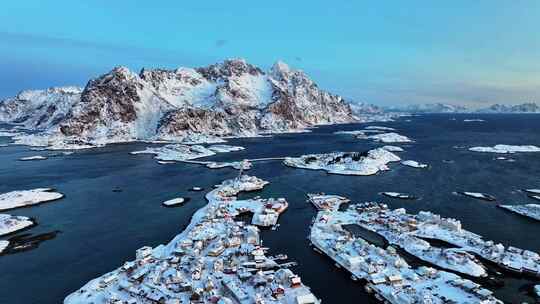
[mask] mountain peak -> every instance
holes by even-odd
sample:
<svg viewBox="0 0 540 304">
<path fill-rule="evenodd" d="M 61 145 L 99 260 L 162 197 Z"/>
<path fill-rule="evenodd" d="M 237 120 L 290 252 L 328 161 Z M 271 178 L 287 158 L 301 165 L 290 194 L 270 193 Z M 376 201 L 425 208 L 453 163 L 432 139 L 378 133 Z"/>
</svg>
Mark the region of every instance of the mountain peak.
<svg viewBox="0 0 540 304">
<path fill-rule="evenodd" d="M 276 61 L 272 67 L 272 70 L 287 72 L 290 72 L 290 66 L 283 61 L 279 60 L 277 61 Z"/>
<path fill-rule="evenodd" d="M 117 66 L 109 73 L 115 76 L 130 79 L 136 77 L 136 73 L 133 72 L 128 68 L 124 66 Z"/>
<path fill-rule="evenodd" d="M 270 71 L 272 77 L 278 79 L 276 80 L 281 80 L 285 78 L 284 76 L 290 74 L 291 70 L 289 66 L 284 62 L 280 60 L 277 60 L 271 68 Z"/>
<path fill-rule="evenodd" d="M 227 59 L 223 61 L 223 62 L 211 65 L 210 66 L 196 69 L 196 71 L 202 74 L 206 78 L 212 81 L 215 81 L 219 79 L 227 78 L 233 76 L 241 76 L 245 74 L 256 75 L 264 75 L 263 71 L 257 67 L 248 63 L 243 59 Z"/>
</svg>

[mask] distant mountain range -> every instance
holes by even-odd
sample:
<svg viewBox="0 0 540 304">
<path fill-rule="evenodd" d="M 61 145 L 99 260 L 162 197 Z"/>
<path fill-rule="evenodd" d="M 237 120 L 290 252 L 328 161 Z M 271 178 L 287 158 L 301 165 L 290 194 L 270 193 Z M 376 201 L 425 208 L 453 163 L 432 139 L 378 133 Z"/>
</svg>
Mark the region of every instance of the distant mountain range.
<svg viewBox="0 0 540 304">
<path fill-rule="evenodd" d="M 439 103 L 433 103 L 429 104 L 408 105 L 404 109 L 405 112 L 416 113 L 461 113 L 468 112 L 468 109 L 466 107 L 447 104 Z"/>
<path fill-rule="evenodd" d="M 517 105 L 513 105 L 509 106 L 507 105 L 495 104 L 487 108 L 482 109 L 477 111 L 483 113 L 540 113 L 540 107 L 535 103 L 529 102 L 531 103 L 525 103 Z"/>
<path fill-rule="evenodd" d="M 0 121 L 20 125 L 33 130 L 39 130 L 40 141 L 54 141 L 77 140 L 92 144 L 101 144 L 139 140 L 159 140 L 189 141 L 193 138 L 208 140 L 212 138 L 226 136 L 250 136 L 273 132 L 294 132 L 322 124 L 348 123 L 357 121 L 349 104 L 341 97 L 322 90 L 302 71 L 292 69 L 283 62 L 276 62 L 269 71 L 265 72 L 241 59 L 235 59 L 200 68 L 180 68 L 173 70 L 156 69 L 144 70 L 137 74 L 124 67 L 118 67 L 99 77 L 89 81 L 85 88 L 67 87 L 33 91 L 24 91 L 14 97 L 0 101 Z"/>
<path fill-rule="evenodd" d="M 412 105 L 408 105 L 404 107 L 394 107 L 386 108 L 386 111 L 392 111 L 414 113 L 540 113 L 540 106 L 532 102 L 530 103 L 525 103 L 517 105 L 507 105 L 495 104 L 486 108 L 483 108 L 475 110 L 462 106 L 440 103 L 436 103 Z"/>
</svg>

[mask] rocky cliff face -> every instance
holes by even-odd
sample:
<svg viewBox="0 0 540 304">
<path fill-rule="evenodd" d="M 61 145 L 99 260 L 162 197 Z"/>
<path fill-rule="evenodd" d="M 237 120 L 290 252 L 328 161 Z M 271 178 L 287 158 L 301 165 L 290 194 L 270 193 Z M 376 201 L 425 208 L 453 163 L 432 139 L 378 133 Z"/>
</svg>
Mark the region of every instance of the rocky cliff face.
<svg viewBox="0 0 540 304">
<path fill-rule="evenodd" d="M 287 128 L 298 129 L 320 124 L 330 124 L 352 122 L 353 115 L 350 106 L 340 96 L 334 95 L 319 89 L 317 85 L 301 71 L 291 70 L 285 63 L 279 62 L 272 67 L 269 76 L 269 81 L 272 86 L 272 103 L 265 109 L 261 124 L 262 129 Z"/>
<path fill-rule="evenodd" d="M 277 62 L 268 73 L 240 59 L 235 59 L 197 69 L 181 68 L 174 70 L 142 70 L 138 75 L 121 66 L 108 73 L 88 82 L 84 90 L 65 90 L 60 93 L 47 93 L 47 102 L 33 96 L 26 98 L 18 97 L 0 102 L 0 120 L 8 122 L 28 122 L 29 127 L 45 127 L 48 133 L 91 142 L 104 143 L 146 139 L 158 139 L 181 140 L 192 135 L 227 136 L 251 136 L 259 133 L 296 131 L 320 124 L 346 123 L 355 121 L 349 105 L 340 97 L 321 90 L 307 75 L 300 71 L 290 69 L 285 63 Z M 62 104 L 61 110 L 51 108 Z M 52 89 L 45 92 L 59 90 L 63 89 Z"/>
<path fill-rule="evenodd" d="M 70 111 L 64 120 L 59 125 L 60 132 L 66 136 L 79 137 L 89 141 L 114 142 L 149 138 L 155 134 L 162 115 L 175 108 L 149 87 L 148 83 L 127 69 L 120 67 L 113 70 L 109 73 L 89 82 L 82 93 L 80 100 Z"/>
</svg>

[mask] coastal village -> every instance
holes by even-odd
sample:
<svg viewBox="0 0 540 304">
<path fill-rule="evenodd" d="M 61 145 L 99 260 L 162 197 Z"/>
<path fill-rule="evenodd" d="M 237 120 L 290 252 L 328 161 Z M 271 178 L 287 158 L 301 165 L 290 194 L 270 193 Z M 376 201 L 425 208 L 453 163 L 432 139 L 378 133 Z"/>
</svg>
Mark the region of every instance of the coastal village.
<svg viewBox="0 0 540 304">
<path fill-rule="evenodd" d="M 189 226 L 169 243 L 155 248 L 143 247 L 136 251 L 136 259 L 126 263 L 120 268 L 91 281 L 83 287 L 66 298 L 65 304 L 88 303 L 113 303 L 117 304 L 148 303 L 178 304 L 183 303 L 217 303 L 221 304 L 236 303 L 270 303 L 313 304 L 320 303 L 316 296 L 302 282 L 301 278 L 288 268 L 296 263 L 287 261 L 287 255 L 267 256 L 268 248 L 263 246 L 258 226 L 271 226 L 276 224 L 279 214 L 286 210 L 288 205 L 285 199 L 259 199 L 237 200 L 236 195 L 243 191 L 253 191 L 262 189 L 268 182 L 255 177 L 241 175 L 237 178 L 224 181 L 205 196 L 209 203 L 195 213 Z M 236 220 L 235 216 L 247 212 L 253 212 L 252 224 Z"/>
<path fill-rule="evenodd" d="M 313 221 L 309 238 L 316 251 L 323 253 L 335 261 L 338 268 L 344 268 L 351 273 L 353 280 L 362 279 L 367 282 L 366 290 L 373 292 L 377 298 L 393 303 L 503 303 L 493 296 L 493 292 L 470 280 L 466 277 L 487 277 L 487 268 L 481 260 L 491 263 L 503 270 L 538 279 L 540 275 L 540 256 L 534 252 L 485 240 L 480 236 L 464 229 L 459 220 L 443 217 L 423 210 L 416 215 L 409 214 L 402 208 L 391 210 L 387 205 L 380 203 L 349 204 L 345 210 L 340 210 L 340 205 L 350 201 L 346 198 L 333 195 L 317 194 L 309 194 L 309 200 L 319 211 Z M 386 249 L 371 243 L 347 229 L 350 224 L 383 237 L 388 245 Z M 424 266 L 414 269 L 401 257 L 398 249 L 436 267 L 434 268 Z M 441 248 L 431 244 L 429 240 L 435 240 L 452 246 Z M 446 269 L 450 272 L 437 269 Z"/>
<path fill-rule="evenodd" d="M 356 237 L 343 226 L 352 224 L 361 225 L 393 225 L 395 221 L 381 213 L 387 210 L 385 205 L 372 204 L 352 205 L 345 211 L 339 211 L 339 206 L 349 199 L 333 195 L 310 195 L 309 201 L 313 203 L 319 211 L 312 224 L 309 238 L 315 250 L 334 260 L 336 267 L 345 269 L 351 273 L 352 280 L 362 280 L 366 282 L 365 290 L 369 292 L 382 301 L 392 303 L 503 303 L 494 297 L 492 292 L 469 280 L 452 273 L 425 266 L 412 268 L 398 252 L 395 247 L 390 246 L 383 248 L 372 244 L 360 237 Z M 475 270 L 477 266 L 465 260 L 458 260 L 450 254 L 440 254 L 437 258 Z M 378 218 L 363 217 L 364 212 L 371 214 L 380 214 Z M 403 233 L 409 230 L 406 225 L 401 228 Z M 419 250 L 410 253 L 417 254 L 423 251 Z M 430 254 L 428 249 L 424 254 Z"/>
</svg>

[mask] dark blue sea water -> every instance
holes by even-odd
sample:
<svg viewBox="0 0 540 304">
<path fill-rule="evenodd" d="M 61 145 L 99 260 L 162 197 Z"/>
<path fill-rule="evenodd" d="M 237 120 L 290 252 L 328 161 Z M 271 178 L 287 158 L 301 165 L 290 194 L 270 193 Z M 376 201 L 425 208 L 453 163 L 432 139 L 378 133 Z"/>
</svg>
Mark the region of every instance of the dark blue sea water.
<svg viewBox="0 0 540 304">
<path fill-rule="evenodd" d="M 276 253 L 285 253 L 300 264 L 294 269 L 325 303 L 377 303 L 363 289 L 361 283 L 353 282 L 346 273 L 335 268 L 330 260 L 314 252 L 307 244 L 308 227 L 315 211 L 306 201 L 306 193 L 320 191 L 347 196 L 355 202 L 384 201 L 392 207 L 405 207 L 410 211 L 429 210 L 447 217 L 454 217 L 461 220 L 465 228 L 494 241 L 540 252 L 540 223 L 496 208 L 495 204 L 454 195 L 453 191 L 487 192 L 507 204 L 534 203 L 517 189 L 540 188 L 540 153 L 514 154 L 515 162 L 496 161 L 493 154 L 473 153 L 453 146 L 495 145 L 499 143 L 540 145 L 540 115 L 424 115 L 387 123 L 370 124 L 394 127 L 417 142 L 405 146 L 406 152 L 400 153 L 401 158 L 417 160 L 431 165 L 430 170 L 421 170 L 394 164 L 388 172 L 368 177 L 328 175 L 321 171 L 309 171 L 285 167 L 279 161 L 257 162 L 249 173 L 270 181 L 270 185 L 255 195 L 286 197 L 291 207 L 280 218 L 281 227 L 276 231 L 264 231 L 262 240 Z M 35 162 L 18 162 L 18 158 L 47 152 L 30 151 L 27 147 L 13 146 L 0 148 L 0 192 L 39 187 L 53 187 L 66 195 L 65 199 L 29 208 L 12 210 L 7 213 L 34 217 L 39 225 L 22 233 L 36 234 L 60 231 L 54 239 L 43 241 L 37 249 L 0 257 L 0 303 L 61 303 L 64 297 L 90 280 L 121 265 L 124 261 L 133 259 L 135 250 L 144 245 L 154 246 L 167 242 L 182 230 L 196 210 L 205 204 L 202 192 L 188 192 L 195 185 L 208 188 L 224 179 L 235 177 L 238 171 L 230 169 L 211 170 L 201 166 L 187 164 L 159 165 L 148 155 L 131 155 L 127 153 L 148 145 L 138 143 L 109 146 Z M 359 129 L 366 125 L 323 126 L 310 133 L 280 135 L 269 138 L 236 139 L 229 142 L 247 147 L 245 151 L 222 154 L 208 159 L 223 160 L 285 156 L 334 151 L 361 151 L 381 145 L 365 140 L 359 140 L 347 135 L 334 135 L 333 131 Z M 514 276 L 506 276 L 505 287 L 495 290 L 498 297 L 509 303 L 534 302 L 529 293 L 531 284 L 540 282 Z M 419 201 L 395 200 L 378 195 L 382 191 L 406 192 L 422 197 Z M 160 202 L 178 196 L 190 197 L 192 201 L 180 208 L 162 208 Z M 484 118 L 485 122 L 462 122 L 467 118 Z M 7 142 L 7 138 L 0 138 L 0 143 Z M 112 192 L 119 187 L 123 192 Z"/>
</svg>

